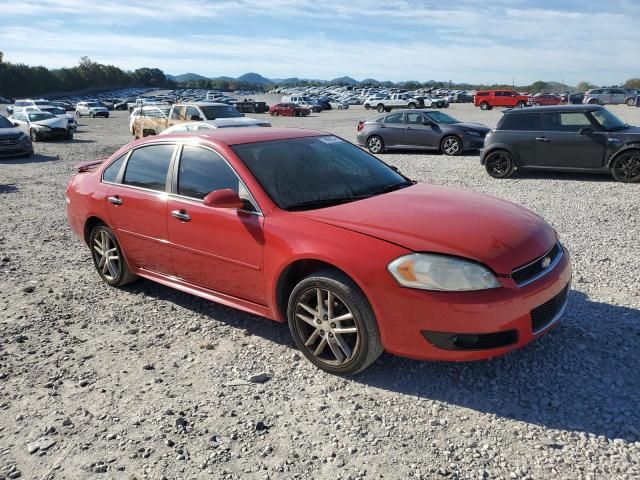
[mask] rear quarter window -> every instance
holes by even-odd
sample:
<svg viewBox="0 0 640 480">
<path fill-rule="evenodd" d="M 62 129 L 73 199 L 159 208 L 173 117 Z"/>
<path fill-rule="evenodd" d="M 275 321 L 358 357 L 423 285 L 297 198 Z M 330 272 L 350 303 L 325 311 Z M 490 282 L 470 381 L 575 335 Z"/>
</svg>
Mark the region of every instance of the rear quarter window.
<svg viewBox="0 0 640 480">
<path fill-rule="evenodd" d="M 515 131 L 538 131 L 542 130 L 542 120 L 540 114 L 532 113 L 525 114 L 505 114 L 497 128 L 498 130 Z"/>
<path fill-rule="evenodd" d="M 103 177 L 102 175 L 103 182 L 116 183 L 118 176 L 127 154 L 124 154 L 115 161 L 110 164 L 103 172 Z"/>
</svg>

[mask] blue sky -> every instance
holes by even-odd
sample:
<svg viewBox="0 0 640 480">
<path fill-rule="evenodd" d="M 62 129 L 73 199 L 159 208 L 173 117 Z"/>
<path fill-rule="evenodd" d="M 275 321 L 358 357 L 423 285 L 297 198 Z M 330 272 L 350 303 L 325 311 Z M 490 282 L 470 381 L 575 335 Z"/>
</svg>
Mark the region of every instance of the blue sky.
<svg viewBox="0 0 640 480">
<path fill-rule="evenodd" d="M 423 0 L 170 0 L 0 0 L 0 47 L 7 61 L 56 67 L 76 65 L 83 54 L 95 61 L 132 69 L 144 66 L 157 67 L 171 74 L 194 72 L 209 76 L 235 76 L 252 71 L 273 78 L 291 77 L 329 79 L 345 75 L 383 80 L 437 80 L 478 83 L 506 83 L 527 84 L 537 80 L 555 80 L 575 84 L 583 79 L 601 85 L 617 84 L 640 75 L 640 0 L 539 0 L 458 0 L 454 2 Z"/>
</svg>

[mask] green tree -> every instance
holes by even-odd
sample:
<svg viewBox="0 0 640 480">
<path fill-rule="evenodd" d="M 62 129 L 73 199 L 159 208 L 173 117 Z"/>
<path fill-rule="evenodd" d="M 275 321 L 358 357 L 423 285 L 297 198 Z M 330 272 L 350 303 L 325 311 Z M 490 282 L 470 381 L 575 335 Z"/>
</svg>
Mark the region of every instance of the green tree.
<svg viewBox="0 0 640 480">
<path fill-rule="evenodd" d="M 542 93 L 547 92 L 551 89 L 550 88 L 549 84 L 543 81 L 537 81 L 530 85 L 528 89 L 530 93 Z"/>
<path fill-rule="evenodd" d="M 625 82 L 624 87 L 630 89 L 640 89 L 640 78 L 631 78 Z M 0 53 L 0 64 L 1 62 L 1 51 Z"/>
<path fill-rule="evenodd" d="M 583 93 L 592 88 L 593 86 L 590 82 L 584 81 L 580 81 L 582 82 L 579 82 L 576 88 L 577 91 L 581 93 Z"/>
</svg>

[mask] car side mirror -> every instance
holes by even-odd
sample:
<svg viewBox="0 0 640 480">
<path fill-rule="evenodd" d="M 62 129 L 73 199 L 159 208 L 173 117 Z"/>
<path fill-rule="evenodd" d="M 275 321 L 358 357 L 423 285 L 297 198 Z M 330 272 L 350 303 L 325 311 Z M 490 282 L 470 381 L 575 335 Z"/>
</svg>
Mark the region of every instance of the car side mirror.
<svg viewBox="0 0 640 480">
<path fill-rule="evenodd" d="M 15 127 L 19 127 L 19 123 L 15 122 L 13 122 L 13 126 Z"/>
<path fill-rule="evenodd" d="M 593 134 L 594 130 L 592 128 L 588 127 L 583 127 L 585 128 L 580 129 L 579 134 L 582 135 L 587 136 Z"/>
<path fill-rule="evenodd" d="M 430 121 L 423 121 L 423 125 L 426 126 L 434 126 L 434 123 Z"/>
<path fill-rule="evenodd" d="M 217 190 L 210 193 L 206 196 L 203 201 L 205 206 L 219 208 L 240 209 L 244 207 L 244 203 L 243 201 L 236 192 L 230 189 L 220 189 L 222 190 Z"/>
<path fill-rule="evenodd" d="M 189 120 L 194 121 L 200 121 L 202 120 L 200 116 L 198 115 L 191 115 L 189 118 Z"/>
</svg>

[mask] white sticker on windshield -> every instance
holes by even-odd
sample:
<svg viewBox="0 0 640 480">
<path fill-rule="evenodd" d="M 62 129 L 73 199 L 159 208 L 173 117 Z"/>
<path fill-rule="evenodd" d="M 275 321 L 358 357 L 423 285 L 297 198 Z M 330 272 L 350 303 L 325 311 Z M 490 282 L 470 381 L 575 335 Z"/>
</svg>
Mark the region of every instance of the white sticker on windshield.
<svg viewBox="0 0 640 480">
<path fill-rule="evenodd" d="M 324 137 L 320 137 L 319 140 L 325 143 L 329 144 L 334 143 L 339 143 L 343 141 L 337 137 L 333 136 L 322 136 Z"/>
</svg>

